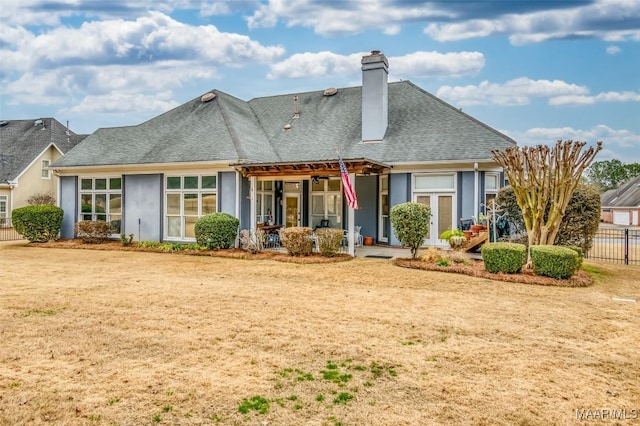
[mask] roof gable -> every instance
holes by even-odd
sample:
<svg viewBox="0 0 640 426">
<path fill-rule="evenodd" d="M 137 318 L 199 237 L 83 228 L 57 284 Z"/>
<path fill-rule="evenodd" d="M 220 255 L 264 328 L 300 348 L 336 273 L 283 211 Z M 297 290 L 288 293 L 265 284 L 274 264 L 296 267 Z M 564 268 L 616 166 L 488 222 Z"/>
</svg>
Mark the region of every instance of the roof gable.
<svg viewBox="0 0 640 426">
<path fill-rule="evenodd" d="M 6 124 L 0 127 L 0 183 L 5 183 L 16 180 L 24 171 L 34 161 L 47 149 L 52 145 L 64 155 L 86 137 L 86 135 L 78 135 L 70 131 L 58 121 L 52 118 L 44 118 L 36 120 L 5 120 Z"/>
</svg>

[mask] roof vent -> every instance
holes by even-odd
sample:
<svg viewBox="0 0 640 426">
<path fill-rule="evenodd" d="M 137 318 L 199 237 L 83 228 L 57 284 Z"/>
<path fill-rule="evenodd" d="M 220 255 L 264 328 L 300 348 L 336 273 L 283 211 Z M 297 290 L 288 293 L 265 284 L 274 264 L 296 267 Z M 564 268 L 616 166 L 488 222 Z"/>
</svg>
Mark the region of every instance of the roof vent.
<svg viewBox="0 0 640 426">
<path fill-rule="evenodd" d="M 6 120 L 2 120 L 1 122 L 0 120 L 0 127 L 4 127 L 8 125 L 9 123 L 10 122 Z"/>
<path fill-rule="evenodd" d="M 324 90 L 323 95 L 328 97 L 336 94 L 338 90 L 336 89 L 337 88 L 331 87 Z"/>
<path fill-rule="evenodd" d="M 36 127 L 40 125 L 43 125 L 44 123 L 42 119 L 39 119 L 34 122 L 34 127 Z"/>
<path fill-rule="evenodd" d="M 284 130 L 290 130 L 292 126 L 290 125 L 292 124 L 285 124 L 283 127 Z"/>
<path fill-rule="evenodd" d="M 212 92 L 209 92 L 205 94 L 200 98 L 201 102 L 205 103 L 210 101 L 214 99 L 216 96 L 216 94 Z"/>
</svg>

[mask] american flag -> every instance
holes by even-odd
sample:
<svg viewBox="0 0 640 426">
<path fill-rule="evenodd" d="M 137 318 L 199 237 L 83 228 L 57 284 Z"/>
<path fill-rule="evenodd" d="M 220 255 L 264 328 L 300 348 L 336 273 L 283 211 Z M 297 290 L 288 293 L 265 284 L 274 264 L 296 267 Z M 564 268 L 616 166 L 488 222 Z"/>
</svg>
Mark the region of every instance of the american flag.
<svg viewBox="0 0 640 426">
<path fill-rule="evenodd" d="M 358 206 L 356 194 L 351 184 L 347 170 L 340 156 L 339 161 L 344 192 L 348 205 L 352 208 L 357 210 Z"/>
</svg>

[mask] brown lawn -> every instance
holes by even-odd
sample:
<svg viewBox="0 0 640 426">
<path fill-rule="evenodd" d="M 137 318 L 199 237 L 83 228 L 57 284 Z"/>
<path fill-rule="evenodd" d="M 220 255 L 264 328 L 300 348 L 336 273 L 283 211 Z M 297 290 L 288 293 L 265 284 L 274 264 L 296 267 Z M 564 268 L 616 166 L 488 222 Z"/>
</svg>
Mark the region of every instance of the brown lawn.
<svg viewBox="0 0 640 426">
<path fill-rule="evenodd" d="M 548 287 L 504 282 L 456 274 L 400 268 L 388 260 L 357 259 L 346 262 L 302 265 L 282 262 L 120 251 L 103 251 L 26 247 L 24 242 L 0 243 L 0 424 L 129 425 L 157 424 L 304 425 L 405 425 L 433 424 L 504 425 L 591 424 L 602 420 L 576 420 L 576 410 L 626 410 L 624 424 L 640 424 L 640 397 L 640 267 L 587 262 L 587 266 L 598 271 L 594 285 L 581 288 Z M 260 402 L 267 401 L 268 411 L 260 413 Z"/>
</svg>

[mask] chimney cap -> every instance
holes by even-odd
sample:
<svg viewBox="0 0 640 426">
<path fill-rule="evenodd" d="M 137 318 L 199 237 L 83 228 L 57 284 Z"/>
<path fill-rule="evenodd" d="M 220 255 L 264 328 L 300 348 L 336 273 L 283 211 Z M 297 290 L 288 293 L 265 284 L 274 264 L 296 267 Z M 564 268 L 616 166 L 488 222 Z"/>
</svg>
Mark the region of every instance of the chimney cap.
<svg viewBox="0 0 640 426">
<path fill-rule="evenodd" d="M 381 54 L 381 51 L 379 50 L 372 50 L 371 53 L 371 55 L 377 55 Z"/>
</svg>

